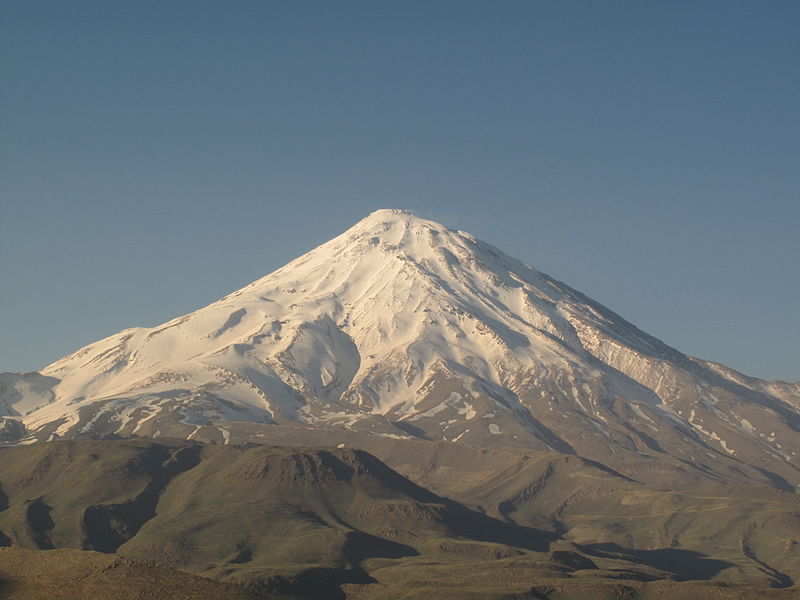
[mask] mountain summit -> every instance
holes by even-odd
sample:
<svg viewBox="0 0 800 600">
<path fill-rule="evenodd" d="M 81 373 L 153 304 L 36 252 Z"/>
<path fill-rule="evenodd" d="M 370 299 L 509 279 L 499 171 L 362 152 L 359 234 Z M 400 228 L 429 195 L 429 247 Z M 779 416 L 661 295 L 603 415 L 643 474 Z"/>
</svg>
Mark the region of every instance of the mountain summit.
<svg viewBox="0 0 800 600">
<path fill-rule="evenodd" d="M 208 306 L 156 327 L 127 329 L 66 356 L 36 374 L 4 374 L 0 384 L 0 415 L 5 415 L 6 439 L 71 437 L 95 432 L 217 440 L 266 439 L 278 428 L 354 431 L 387 438 L 436 440 L 482 447 L 519 447 L 575 454 L 599 461 L 633 477 L 652 471 L 680 471 L 738 479 L 762 478 L 788 490 L 800 482 L 794 449 L 800 447 L 799 386 L 766 382 L 679 353 L 578 292 L 468 234 L 399 210 L 378 210 L 337 237 L 262 278 Z"/>
</svg>

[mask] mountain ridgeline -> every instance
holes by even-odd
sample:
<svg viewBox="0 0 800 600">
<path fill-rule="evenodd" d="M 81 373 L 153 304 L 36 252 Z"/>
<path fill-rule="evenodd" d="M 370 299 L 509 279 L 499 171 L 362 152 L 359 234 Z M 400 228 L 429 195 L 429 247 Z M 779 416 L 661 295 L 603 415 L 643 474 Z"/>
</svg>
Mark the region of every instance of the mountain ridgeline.
<svg viewBox="0 0 800 600">
<path fill-rule="evenodd" d="M 759 480 L 790 490 L 800 483 L 796 452 L 800 445 L 800 386 L 751 379 L 725 367 L 681 354 L 580 293 L 467 234 L 397 210 L 379 210 L 329 242 L 209 306 L 156 327 L 129 329 L 78 350 L 36 373 L 3 375 L 0 384 L 0 415 L 5 417 L 0 435 L 4 440 L 69 438 L 91 433 L 228 441 L 267 440 L 282 427 L 366 432 L 387 438 L 437 440 L 482 447 L 515 447 L 577 455 L 600 461 L 635 479 L 658 471 L 724 479 Z"/>
</svg>

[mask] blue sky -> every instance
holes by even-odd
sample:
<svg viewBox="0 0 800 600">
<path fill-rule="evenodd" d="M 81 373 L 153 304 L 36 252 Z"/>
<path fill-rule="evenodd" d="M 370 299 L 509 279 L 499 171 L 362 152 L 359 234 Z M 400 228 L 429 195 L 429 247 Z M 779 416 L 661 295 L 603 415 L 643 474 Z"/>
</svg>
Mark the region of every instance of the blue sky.
<svg viewBox="0 0 800 600">
<path fill-rule="evenodd" d="M 75 1 L 1 0 L 0 29 L 0 370 L 35 370 L 80 346 L 130 326 L 151 326 L 206 305 L 343 231 L 375 208 L 398 207 L 470 232 L 577 288 L 683 352 L 724 363 L 760 378 L 800 380 L 800 2 L 619 2 L 456 2 Z"/>
</svg>

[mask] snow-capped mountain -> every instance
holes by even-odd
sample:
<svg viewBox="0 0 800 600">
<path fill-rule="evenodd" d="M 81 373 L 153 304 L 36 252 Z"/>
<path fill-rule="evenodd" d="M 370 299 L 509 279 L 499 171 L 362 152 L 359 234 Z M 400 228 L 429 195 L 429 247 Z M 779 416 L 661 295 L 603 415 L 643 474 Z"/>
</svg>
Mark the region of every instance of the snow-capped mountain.
<svg viewBox="0 0 800 600">
<path fill-rule="evenodd" d="M 635 469 L 677 468 L 746 477 L 762 476 L 787 489 L 800 482 L 796 451 L 800 453 L 800 385 L 753 380 L 723 366 L 684 356 L 578 292 L 464 232 L 396 210 L 378 210 L 336 238 L 211 305 L 156 327 L 127 329 L 72 353 L 35 374 L 4 374 L 0 382 L 0 415 L 7 416 L 0 437 L 39 439 L 95 432 L 228 440 L 246 423 L 259 423 L 262 440 L 277 426 L 350 430 L 397 438 L 423 438 L 476 445 L 517 446 L 579 454 L 630 473 Z"/>
</svg>

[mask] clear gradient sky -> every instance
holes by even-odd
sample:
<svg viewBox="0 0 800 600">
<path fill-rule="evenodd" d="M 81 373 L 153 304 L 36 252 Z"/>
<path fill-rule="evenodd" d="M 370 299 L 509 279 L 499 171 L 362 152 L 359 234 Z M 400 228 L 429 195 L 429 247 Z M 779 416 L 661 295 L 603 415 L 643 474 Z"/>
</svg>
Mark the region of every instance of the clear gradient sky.
<svg viewBox="0 0 800 600">
<path fill-rule="evenodd" d="M 378 207 L 402 208 L 470 232 L 577 288 L 683 352 L 724 363 L 759 378 L 800 380 L 800 1 L 432 1 L 81 1 L 1 0 L 0 22 L 0 370 L 35 370 L 85 344 L 131 326 L 152 326 L 203 306 L 333 237 Z"/>
</svg>

